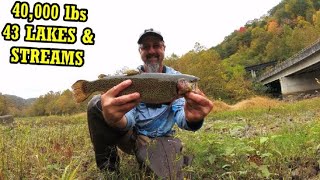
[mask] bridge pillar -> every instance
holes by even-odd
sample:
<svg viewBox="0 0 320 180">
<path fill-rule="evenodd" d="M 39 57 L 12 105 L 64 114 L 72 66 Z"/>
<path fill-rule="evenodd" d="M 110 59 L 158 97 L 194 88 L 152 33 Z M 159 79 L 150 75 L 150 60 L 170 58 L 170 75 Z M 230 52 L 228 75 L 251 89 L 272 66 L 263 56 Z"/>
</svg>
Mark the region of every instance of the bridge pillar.
<svg viewBox="0 0 320 180">
<path fill-rule="evenodd" d="M 300 92 L 310 91 L 320 89 L 320 84 L 317 83 L 316 78 L 320 79 L 320 71 L 315 71 L 313 72 L 306 73 L 295 75 L 293 75 L 285 77 L 281 77 L 280 80 L 282 94 L 285 95 Z"/>
</svg>

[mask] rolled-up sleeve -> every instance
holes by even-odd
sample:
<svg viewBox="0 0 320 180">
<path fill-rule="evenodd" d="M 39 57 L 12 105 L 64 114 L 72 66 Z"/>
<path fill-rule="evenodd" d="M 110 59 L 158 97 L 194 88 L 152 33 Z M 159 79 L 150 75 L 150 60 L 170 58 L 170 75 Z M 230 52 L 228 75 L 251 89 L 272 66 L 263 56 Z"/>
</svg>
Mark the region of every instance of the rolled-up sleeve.
<svg viewBox="0 0 320 180">
<path fill-rule="evenodd" d="M 200 121 L 195 123 L 191 123 L 187 122 L 186 118 L 185 117 L 185 113 L 184 108 L 185 100 L 184 98 L 180 98 L 176 100 L 175 100 L 172 105 L 172 110 L 174 114 L 174 119 L 178 126 L 179 127 L 182 129 L 193 131 L 195 131 L 201 128 L 203 123 L 203 120 Z"/>
<path fill-rule="evenodd" d="M 135 120 L 136 118 L 135 117 L 136 111 L 134 107 L 133 109 L 132 109 L 128 112 L 125 114 L 126 120 L 127 118 L 127 124 L 124 130 L 129 130 L 133 128 L 135 124 L 136 121 Z"/>
</svg>

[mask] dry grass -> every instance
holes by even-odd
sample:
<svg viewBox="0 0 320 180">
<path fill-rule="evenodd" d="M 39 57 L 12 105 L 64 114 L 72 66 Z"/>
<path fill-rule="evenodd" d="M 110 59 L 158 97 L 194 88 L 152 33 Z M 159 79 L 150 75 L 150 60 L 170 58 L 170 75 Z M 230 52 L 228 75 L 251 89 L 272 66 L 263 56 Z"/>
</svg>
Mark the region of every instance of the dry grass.
<svg viewBox="0 0 320 180">
<path fill-rule="evenodd" d="M 252 108 L 272 107 L 273 107 L 277 106 L 281 104 L 281 102 L 277 100 L 268 98 L 266 97 L 253 97 L 253 98 L 239 102 L 236 104 L 231 106 L 231 109 L 234 110 L 240 110 Z"/>
<path fill-rule="evenodd" d="M 214 108 L 213 112 L 231 111 L 236 110 L 241 110 L 254 108 L 273 107 L 280 105 L 281 103 L 280 101 L 266 97 L 257 96 L 249 99 L 244 100 L 232 105 L 230 105 L 222 101 L 214 101 Z"/>
<path fill-rule="evenodd" d="M 223 102 L 215 101 L 215 109 L 222 112 L 210 114 L 203 127 L 197 132 L 177 130 L 177 135 L 182 141 L 184 145 L 184 154 L 193 155 L 194 159 L 191 166 L 184 169 L 190 179 L 319 179 L 320 173 L 319 165 L 320 161 L 320 118 L 320 97 L 301 101 L 289 102 L 282 102 L 264 97 L 255 97 L 239 102 L 233 105 L 229 105 Z M 0 126 L 0 180 L 13 179 L 37 179 L 41 180 L 54 179 L 68 180 L 111 179 L 147 179 L 139 169 L 135 157 L 120 153 L 121 158 L 120 175 L 100 172 L 96 166 L 94 155 L 86 120 L 86 113 L 69 116 L 54 116 L 18 118 L 13 126 Z"/>
<path fill-rule="evenodd" d="M 212 111 L 213 112 L 219 112 L 226 111 L 231 109 L 231 106 L 226 103 L 222 101 L 216 100 L 217 101 L 213 101 L 213 105 L 214 107 Z"/>
</svg>

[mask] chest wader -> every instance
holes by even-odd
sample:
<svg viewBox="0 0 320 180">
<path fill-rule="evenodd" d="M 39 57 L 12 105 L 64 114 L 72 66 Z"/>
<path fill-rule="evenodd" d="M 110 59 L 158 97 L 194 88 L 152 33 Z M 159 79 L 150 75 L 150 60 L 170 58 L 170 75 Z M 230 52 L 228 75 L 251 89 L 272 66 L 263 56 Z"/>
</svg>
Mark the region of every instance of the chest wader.
<svg viewBox="0 0 320 180">
<path fill-rule="evenodd" d="M 87 117 L 90 136 L 94 149 L 96 162 L 99 169 L 108 171 L 119 172 L 119 168 L 120 158 L 117 152 L 117 146 L 126 153 L 135 155 L 139 165 L 140 169 L 147 174 L 153 175 L 158 178 L 171 179 L 183 179 L 183 175 L 182 170 L 183 166 L 191 164 L 191 159 L 182 155 L 182 146 L 181 142 L 178 138 L 170 137 L 161 137 L 151 138 L 141 135 L 137 135 L 135 131 L 120 131 L 109 126 L 104 119 L 101 112 L 101 107 L 97 107 L 96 104 L 100 105 L 100 102 L 96 103 L 93 101 L 88 105 Z"/>
<path fill-rule="evenodd" d="M 182 171 L 183 167 L 191 164 L 191 157 L 183 156 L 182 151 L 183 146 L 180 139 L 172 137 L 157 137 L 152 139 L 142 135 L 138 135 L 136 142 L 136 149 L 135 154 L 141 170 L 146 173 L 145 176 L 155 176 L 156 178 L 160 178 L 171 179 L 176 180 L 183 179 L 184 176 Z"/>
</svg>

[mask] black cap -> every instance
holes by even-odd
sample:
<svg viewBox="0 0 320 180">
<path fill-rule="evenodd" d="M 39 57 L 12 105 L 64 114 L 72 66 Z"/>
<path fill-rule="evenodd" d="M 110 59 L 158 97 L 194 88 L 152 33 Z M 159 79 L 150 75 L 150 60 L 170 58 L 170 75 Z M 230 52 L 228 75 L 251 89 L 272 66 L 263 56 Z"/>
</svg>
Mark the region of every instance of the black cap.
<svg viewBox="0 0 320 180">
<path fill-rule="evenodd" d="M 138 44 L 141 44 L 142 39 L 146 36 L 149 35 L 155 36 L 160 38 L 161 41 L 164 41 L 162 36 L 160 32 L 156 31 L 155 32 L 153 28 L 151 28 L 149 29 L 144 30 L 144 31 L 140 36 L 138 40 Z"/>
</svg>

